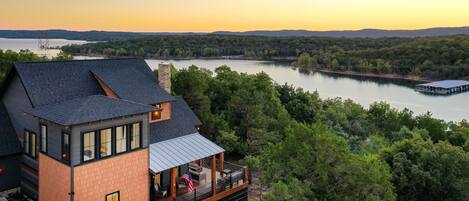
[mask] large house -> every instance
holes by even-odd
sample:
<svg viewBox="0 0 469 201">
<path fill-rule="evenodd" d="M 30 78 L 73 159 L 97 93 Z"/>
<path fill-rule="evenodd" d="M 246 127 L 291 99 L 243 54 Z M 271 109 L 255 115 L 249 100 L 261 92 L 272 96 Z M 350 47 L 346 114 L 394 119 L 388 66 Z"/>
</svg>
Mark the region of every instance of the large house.
<svg viewBox="0 0 469 201">
<path fill-rule="evenodd" d="M 246 168 L 225 162 L 223 149 L 201 135 L 198 131 L 201 122 L 182 98 L 171 95 L 170 67 L 166 64 L 160 64 L 157 78 L 143 59 L 104 59 L 102 60 L 81 60 L 58 62 L 33 62 L 15 63 L 0 92 L 0 191 L 18 189 L 33 200 L 46 201 L 100 201 L 197 200 L 247 200 L 248 177 Z"/>
</svg>

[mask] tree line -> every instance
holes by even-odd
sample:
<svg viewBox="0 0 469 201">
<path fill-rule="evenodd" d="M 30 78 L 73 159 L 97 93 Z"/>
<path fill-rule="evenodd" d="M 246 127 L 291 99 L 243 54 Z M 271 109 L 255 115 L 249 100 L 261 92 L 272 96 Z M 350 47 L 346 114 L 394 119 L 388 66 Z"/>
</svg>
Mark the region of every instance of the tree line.
<svg viewBox="0 0 469 201">
<path fill-rule="evenodd" d="M 71 45 L 61 48 L 66 52 L 72 54 L 102 55 L 115 57 L 128 56 L 135 56 L 149 58 L 187 58 L 233 56 L 238 56 L 255 59 L 298 59 L 296 65 L 308 68 L 326 68 L 338 71 L 348 71 L 378 73 L 394 73 L 402 75 L 412 75 L 435 79 L 442 79 L 465 78 L 469 76 L 469 36 L 464 35 L 412 38 L 339 38 L 317 37 L 277 37 L 255 36 L 238 36 L 210 34 L 206 35 L 175 35 L 149 36 L 126 40 L 92 43 L 80 45 Z"/>
<path fill-rule="evenodd" d="M 192 66 L 178 71 L 173 70 L 173 92 L 182 95 L 204 123 L 200 131 L 209 138 L 225 148 L 230 155 L 240 155 L 248 165 L 260 173 L 260 184 L 270 190 L 263 194 L 266 200 L 395 200 L 403 201 L 412 200 L 469 200 L 469 123 L 464 120 L 460 122 L 447 122 L 434 118 L 429 114 L 414 115 L 409 109 L 397 110 L 382 102 L 371 104 L 368 109 L 350 100 L 343 100 L 339 98 L 322 100 L 317 92 L 308 92 L 287 84 L 281 85 L 274 83 L 265 72 L 252 75 L 234 72 L 227 66 L 218 67 L 214 72 Z"/>
</svg>

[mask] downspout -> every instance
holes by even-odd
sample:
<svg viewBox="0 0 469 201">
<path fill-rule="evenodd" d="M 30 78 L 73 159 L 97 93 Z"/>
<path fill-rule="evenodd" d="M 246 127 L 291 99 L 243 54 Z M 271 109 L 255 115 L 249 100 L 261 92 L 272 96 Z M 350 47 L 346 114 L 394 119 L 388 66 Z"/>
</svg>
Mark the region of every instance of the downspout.
<svg viewBox="0 0 469 201">
<path fill-rule="evenodd" d="M 70 128 L 69 147 L 69 156 L 70 170 L 70 201 L 74 201 L 74 193 L 75 195 L 74 188 L 74 169 L 72 157 L 72 143 L 74 143 L 72 139 L 72 128 Z"/>
<path fill-rule="evenodd" d="M 70 201 L 74 201 L 74 169 L 72 165 L 71 166 L 71 173 L 70 177 L 71 175 L 70 192 Z"/>
</svg>

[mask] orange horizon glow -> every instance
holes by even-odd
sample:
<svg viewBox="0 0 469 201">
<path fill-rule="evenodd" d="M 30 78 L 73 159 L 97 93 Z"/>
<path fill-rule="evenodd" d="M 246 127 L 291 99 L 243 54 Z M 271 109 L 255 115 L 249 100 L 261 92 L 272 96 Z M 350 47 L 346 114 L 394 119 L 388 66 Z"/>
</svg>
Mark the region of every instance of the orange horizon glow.
<svg viewBox="0 0 469 201">
<path fill-rule="evenodd" d="M 436 27 L 454 27 L 469 26 L 469 1 L 465 0 L 368 0 L 225 0 L 84 0 L 77 1 L 59 0 L 38 1 L 34 0 L 2 0 L 0 4 L 0 29 L 31 30 L 54 29 L 64 29 L 81 31 L 92 30 L 145 32 L 201 32 L 224 31 L 273 30 L 293 29 L 316 30 L 320 31 L 329 30 L 356 30 L 369 28 L 384 29 L 418 29 Z"/>
</svg>

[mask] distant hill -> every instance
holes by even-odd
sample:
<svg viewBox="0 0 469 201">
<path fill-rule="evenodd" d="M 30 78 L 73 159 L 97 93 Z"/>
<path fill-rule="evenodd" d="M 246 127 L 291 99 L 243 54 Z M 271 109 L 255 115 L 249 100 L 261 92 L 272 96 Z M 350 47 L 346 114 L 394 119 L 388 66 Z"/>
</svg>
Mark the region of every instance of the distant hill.
<svg viewBox="0 0 469 201">
<path fill-rule="evenodd" d="M 79 31 L 57 30 L 0 30 L 0 38 L 38 38 L 45 33 L 47 38 L 52 39 L 62 39 L 77 40 L 98 41 L 121 40 L 130 39 L 142 36 L 142 33 L 128 32 L 121 32 L 99 31 Z"/>
<path fill-rule="evenodd" d="M 0 38 L 37 38 L 46 32 L 48 38 L 55 38 L 75 40 L 101 41 L 125 40 L 151 35 L 189 35 L 208 34 L 231 35 L 236 35 L 245 36 L 249 35 L 258 36 L 306 36 L 329 37 L 362 38 L 400 37 L 407 37 L 443 36 L 454 35 L 469 34 L 469 26 L 467 27 L 447 27 L 412 30 L 393 30 L 371 29 L 355 30 L 333 31 L 319 31 L 297 30 L 274 30 L 270 31 L 266 30 L 239 32 L 218 31 L 210 33 L 194 32 L 128 32 L 106 31 L 73 31 L 56 29 L 52 30 L 0 30 Z"/>
<path fill-rule="evenodd" d="M 215 32 L 213 34 L 236 35 L 244 35 L 267 36 L 306 36 L 329 37 L 340 37 L 355 38 L 359 37 L 368 38 L 395 37 L 414 37 L 437 36 L 457 35 L 464 34 L 469 34 L 469 27 L 456 27 L 452 28 L 434 28 L 414 30 L 393 30 L 371 29 L 355 30 L 333 31 L 319 31 L 297 30 L 261 31 L 232 32 L 223 31 Z"/>
</svg>

